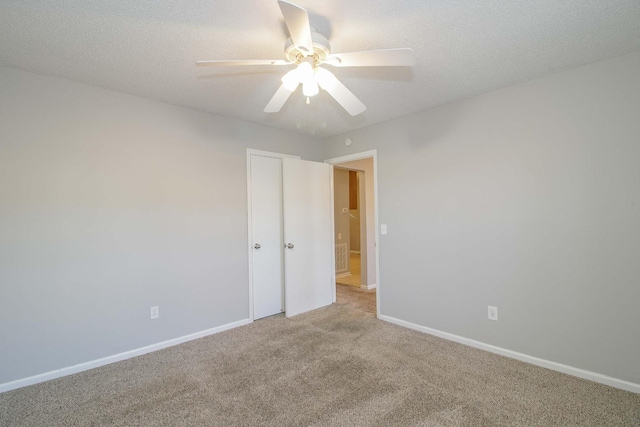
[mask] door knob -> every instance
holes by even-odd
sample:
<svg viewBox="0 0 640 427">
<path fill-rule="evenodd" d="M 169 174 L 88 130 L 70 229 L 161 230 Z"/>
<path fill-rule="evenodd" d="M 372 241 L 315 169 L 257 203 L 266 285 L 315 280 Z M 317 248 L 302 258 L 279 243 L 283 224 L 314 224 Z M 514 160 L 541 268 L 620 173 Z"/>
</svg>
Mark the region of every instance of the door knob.
<svg viewBox="0 0 640 427">
<path fill-rule="evenodd" d="M 257 242 L 254 246 L 255 249 L 260 249 L 261 247 L 262 246 L 258 243 Z"/>
<path fill-rule="evenodd" d="M 291 243 L 288 243 L 286 246 L 286 248 L 291 249 L 295 248 L 293 247 L 295 246 Z"/>
</svg>

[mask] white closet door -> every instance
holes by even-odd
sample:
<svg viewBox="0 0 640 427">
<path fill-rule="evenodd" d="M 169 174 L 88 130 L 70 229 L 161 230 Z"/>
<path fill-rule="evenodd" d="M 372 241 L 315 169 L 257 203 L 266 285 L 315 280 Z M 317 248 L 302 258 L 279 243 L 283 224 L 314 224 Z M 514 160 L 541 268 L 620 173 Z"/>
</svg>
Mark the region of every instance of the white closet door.
<svg viewBox="0 0 640 427">
<path fill-rule="evenodd" d="M 252 243 L 252 270 L 254 313 L 254 320 L 280 313 L 284 310 L 283 262 L 282 195 L 282 159 L 257 156 L 251 156 L 251 221 L 253 242 Z"/>
<path fill-rule="evenodd" d="M 333 268 L 333 255 L 334 257 L 331 203 L 332 194 L 331 190 L 332 166 L 322 163 L 289 159 L 283 159 L 283 198 L 285 259 L 284 265 L 285 273 L 285 298 L 286 316 L 290 317 L 331 304 L 333 300 L 334 275 Z"/>
</svg>

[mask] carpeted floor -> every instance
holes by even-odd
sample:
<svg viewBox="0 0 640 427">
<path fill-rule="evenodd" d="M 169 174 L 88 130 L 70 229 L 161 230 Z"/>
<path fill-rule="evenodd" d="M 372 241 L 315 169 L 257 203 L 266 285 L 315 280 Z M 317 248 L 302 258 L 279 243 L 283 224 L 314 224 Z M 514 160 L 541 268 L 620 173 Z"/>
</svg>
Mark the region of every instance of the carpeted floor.
<svg viewBox="0 0 640 427">
<path fill-rule="evenodd" d="M 336 304 L 289 320 L 279 315 L 246 326 L 139 357 L 60 379 L 0 394 L 0 426 L 80 426 L 103 425 L 128 426 L 250 426 L 261 425 L 284 426 L 296 425 L 339 426 L 468 426 L 503 425 L 526 426 L 640 426 L 640 396 L 503 357 L 379 321 L 373 315 L 346 305 Z"/>
<path fill-rule="evenodd" d="M 336 284 L 336 303 L 349 305 L 350 307 L 359 309 L 372 314 L 376 314 L 376 289 L 367 290 L 347 285 L 340 284 Z"/>
</svg>

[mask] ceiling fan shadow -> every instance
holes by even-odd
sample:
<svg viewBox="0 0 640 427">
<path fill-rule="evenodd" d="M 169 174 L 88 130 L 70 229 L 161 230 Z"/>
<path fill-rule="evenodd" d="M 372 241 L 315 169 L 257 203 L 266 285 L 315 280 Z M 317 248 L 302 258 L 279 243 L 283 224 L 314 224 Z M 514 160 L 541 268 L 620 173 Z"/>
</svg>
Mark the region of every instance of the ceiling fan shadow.
<svg viewBox="0 0 640 427">
<path fill-rule="evenodd" d="M 360 80 L 397 81 L 410 82 L 415 80 L 415 72 L 413 67 L 395 66 L 388 67 L 369 67 L 343 68 L 335 74 L 341 78 L 349 79 L 352 78 Z"/>
<path fill-rule="evenodd" d="M 314 30 L 325 37 L 330 40 L 332 36 L 332 27 L 331 23 L 329 19 L 321 15 L 313 14 L 308 11 L 309 26 Z M 290 36 L 286 21 L 282 20 L 279 26 L 284 40 L 288 39 Z"/>
<path fill-rule="evenodd" d="M 227 71 L 219 72 L 214 74 L 210 74 L 202 75 L 195 77 L 198 79 L 209 79 L 226 78 L 242 76 L 267 75 L 274 75 L 279 76 L 282 74 L 282 70 L 274 69 L 263 68 L 259 70 L 255 70 L 239 72 L 230 69 Z"/>
<path fill-rule="evenodd" d="M 316 97 L 316 104 L 321 106 L 319 113 L 326 117 L 328 115 L 340 118 L 346 125 L 358 127 L 363 126 L 366 122 L 366 110 L 361 113 L 354 116 L 349 113 L 341 104 L 328 93 L 322 90 Z"/>
<path fill-rule="evenodd" d="M 309 18 L 310 26 L 317 32 L 325 36 L 329 40 L 331 40 L 332 34 L 332 27 L 331 23 L 328 18 L 320 15 L 309 14 Z"/>
</svg>

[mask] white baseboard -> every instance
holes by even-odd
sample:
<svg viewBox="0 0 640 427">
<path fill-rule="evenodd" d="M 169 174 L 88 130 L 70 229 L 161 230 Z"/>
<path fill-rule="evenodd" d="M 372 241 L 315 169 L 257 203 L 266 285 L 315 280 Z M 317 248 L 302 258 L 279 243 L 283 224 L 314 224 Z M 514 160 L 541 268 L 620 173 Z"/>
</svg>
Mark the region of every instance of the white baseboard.
<svg viewBox="0 0 640 427">
<path fill-rule="evenodd" d="M 640 393 L 640 384 L 638 384 L 597 373 L 528 355 L 499 347 L 477 341 L 434 329 L 384 315 L 379 315 L 379 319 L 398 325 L 442 338 L 518 360 L 560 372 L 577 377 L 589 380 L 624 390 L 636 393 Z"/>
<path fill-rule="evenodd" d="M 239 321 L 234 322 L 191 334 L 143 347 L 98 359 L 51 371 L 29 377 L 0 384 L 0 393 L 35 384 L 57 378 L 73 374 L 142 355 L 210 335 L 218 333 L 251 323 L 251 319 L 244 319 Z"/>
<path fill-rule="evenodd" d="M 344 273 L 339 273 L 335 275 L 336 279 L 339 278 L 351 276 L 353 274 L 350 272 L 342 272 Z"/>
<path fill-rule="evenodd" d="M 363 289 L 369 290 L 376 289 L 377 285 L 376 284 L 373 284 L 369 285 L 361 285 L 360 287 Z"/>
</svg>

